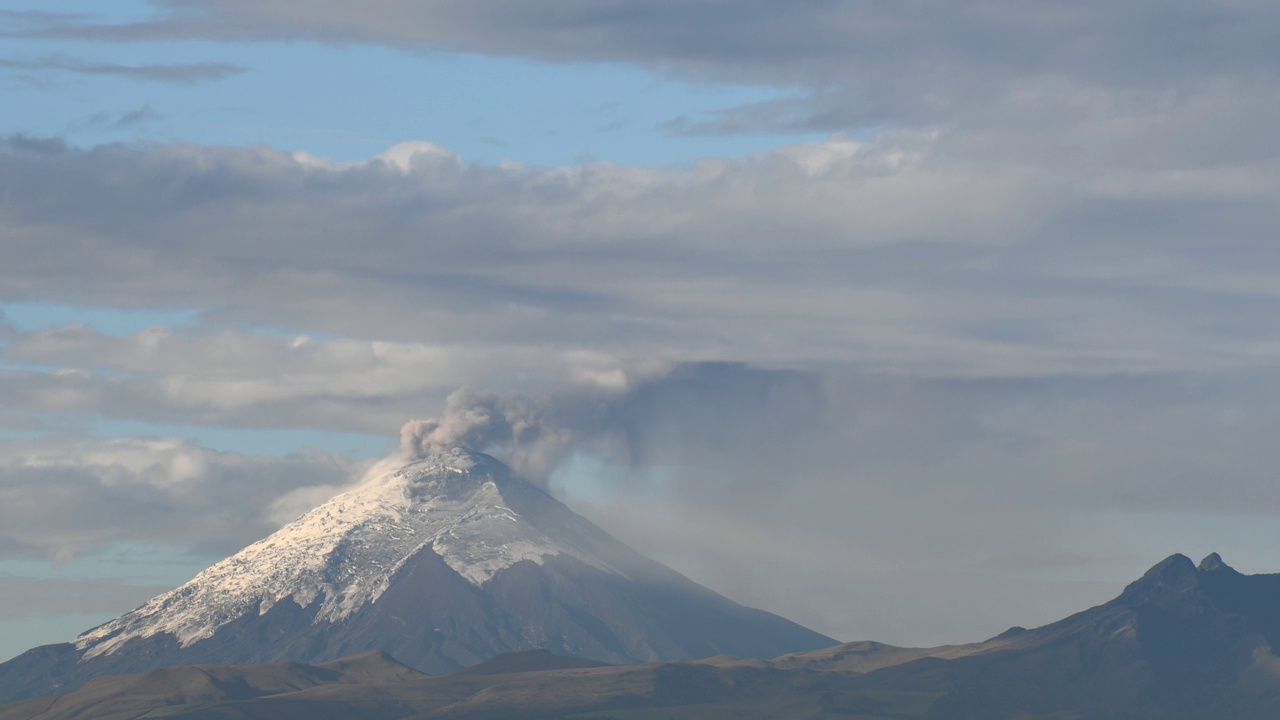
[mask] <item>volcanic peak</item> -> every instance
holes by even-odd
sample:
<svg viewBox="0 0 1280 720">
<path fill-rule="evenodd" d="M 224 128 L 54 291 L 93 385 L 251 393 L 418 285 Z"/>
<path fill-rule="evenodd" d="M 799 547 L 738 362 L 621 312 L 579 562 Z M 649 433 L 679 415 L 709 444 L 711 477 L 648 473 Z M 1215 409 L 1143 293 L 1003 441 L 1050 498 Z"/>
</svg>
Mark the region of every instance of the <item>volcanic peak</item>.
<svg viewBox="0 0 1280 720">
<path fill-rule="evenodd" d="M 475 586 L 482 586 L 497 573 L 523 560 L 541 565 L 547 557 L 566 554 L 607 572 L 622 574 L 594 552 L 598 543 L 589 533 L 563 531 L 572 512 L 489 456 L 457 447 L 372 477 L 307 513 L 275 533 L 200 573 L 190 582 L 117 619 L 84 633 L 74 641 L 87 658 L 119 650 L 129 639 L 167 633 L 176 636 L 183 648 L 213 635 L 218 628 L 250 613 L 264 614 L 275 604 L 288 599 L 305 608 L 319 603 L 314 622 L 339 622 L 361 607 L 378 599 L 408 562 L 427 549 L 438 554 L 449 567 Z"/>
</svg>

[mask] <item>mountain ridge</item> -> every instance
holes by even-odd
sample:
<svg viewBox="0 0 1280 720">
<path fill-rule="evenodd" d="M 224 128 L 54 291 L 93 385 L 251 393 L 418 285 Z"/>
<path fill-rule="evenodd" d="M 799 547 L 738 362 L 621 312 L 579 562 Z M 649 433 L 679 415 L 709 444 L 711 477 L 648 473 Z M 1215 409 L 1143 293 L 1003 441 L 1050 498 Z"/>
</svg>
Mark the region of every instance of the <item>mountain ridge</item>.
<svg viewBox="0 0 1280 720">
<path fill-rule="evenodd" d="M 135 714 L 118 717 L 178 717 L 194 720 L 262 718 L 293 720 L 359 717 L 375 720 L 524 720 L 615 717 L 636 720 L 772 720 L 803 717 L 818 720 L 1271 720 L 1280 716 L 1280 661 L 1268 636 L 1280 628 L 1280 575 L 1243 575 L 1212 554 L 1197 566 L 1181 554 L 1168 557 L 1126 586 L 1114 599 L 1035 629 L 1014 628 L 982 642 L 933 648 L 899 648 L 866 640 L 767 659 L 707 658 L 698 660 L 610 666 L 539 652 L 506 654 L 451 675 L 422 677 L 377 656 L 350 664 L 368 663 L 370 682 L 329 682 L 270 695 L 181 704 L 148 705 L 175 697 L 175 688 L 148 686 L 150 694 L 104 693 Z M 64 696 L 60 712 L 32 716 L 25 708 L 50 705 L 51 699 L 0 707 L 0 720 L 77 720 L 91 716 L 104 689 L 133 687 L 139 676 L 128 676 Z M 216 671 L 250 677 L 276 678 L 280 671 L 273 666 Z M 318 671 L 294 670 L 289 678 L 313 678 Z"/>
</svg>

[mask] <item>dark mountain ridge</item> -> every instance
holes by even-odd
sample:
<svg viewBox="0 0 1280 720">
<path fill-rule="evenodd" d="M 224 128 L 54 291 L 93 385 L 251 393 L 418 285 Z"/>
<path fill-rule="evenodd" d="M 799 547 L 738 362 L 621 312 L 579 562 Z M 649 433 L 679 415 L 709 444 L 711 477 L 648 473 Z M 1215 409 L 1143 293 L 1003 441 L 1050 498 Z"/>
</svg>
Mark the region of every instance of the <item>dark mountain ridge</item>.
<svg viewBox="0 0 1280 720">
<path fill-rule="evenodd" d="M 998 638 L 947 664 L 947 677 L 958 689 L 934 706 L 928 717 L 954 719 L 1015 717 L 1018 712 L 1047 717 L 1063 712 L 1100 720 L 1137 718 L 1246 720 L 1280 717 L 1280 661 L 1273 650 L 1280 631 L 1280 575 L 1244 575 L 1227 566 L 1215 552 L 1198 566 L 1181 554 L 1168 557 L 1130 585 L 1114 600 L 1044 627 Z"/>
</svg>

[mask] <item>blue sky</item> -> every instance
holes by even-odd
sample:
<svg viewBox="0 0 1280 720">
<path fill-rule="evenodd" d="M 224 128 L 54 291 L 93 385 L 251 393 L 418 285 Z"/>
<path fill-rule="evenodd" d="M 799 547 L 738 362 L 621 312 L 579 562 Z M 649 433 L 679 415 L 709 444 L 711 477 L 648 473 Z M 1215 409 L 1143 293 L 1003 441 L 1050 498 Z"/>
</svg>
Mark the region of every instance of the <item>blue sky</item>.
<svg viewBox="0 0 1280 720">
<path fill-rule="evenodd" d="M 5 40 L 3 61 L 29 64 L 61 59 L 71 65 L 137 67 L 212 63 L 235 68 L 224 76 L 196 82 L 139 81 L 136 77 L 49 69 L 8 68 L 1 73 L 7 108 L 0 132 L 41 137 L 55 134 L 81 146 L 108 142 L 193 143 L 216 145 L 266 144 L 288 150 L 300 150 L 340 161 L 361 161 L 405 140 L 427 140 L 454 149 L 468 161 L 493 164 L 505 160 L 555 166 L 586 158 L 627 164 L 660 165 L 688 162 L 709 155 L 735 157 L 773 147 L 794 137 L 765 134 L 685 137 L 668 126 L 682 119 L 697 122 L 718 110 L 788 97 L 799 91 L 783 87 L 690 82 L 617 63 L 553 63 L 426 50 L 411 51 L 367 45 L 306 42 L 174 42 L 106 43 L 50 39 Z M 82 13 L 107 23 L 137 22 L 154 14 L 146 3 L 53 3 L 5 3 L 0 10 Z"/>
<path fill-rule="evenodd" d="M 143 0 L 109 3 L 0 1 L 0 633 L 0 657 L 70 638 L 268 533 L 398 449 L 401 431 L 429 418 L 463 433 L 638 549 L 740 601 L 778 612 L 834 637 L 921 645 L 974 640 L 1100 603 L 1166 554 L 1219 552 L 1246 572 L 1277 571 L 1280 402 L 1280 247 L 1280 72 L 1274 50 L 1280 10 L 1263 3 L 1082 2 L 1050 8 L 1008 0 L 925 3 L 610 0 L 373 0 L 357 5 L 286 0 Z"/>
</svg>

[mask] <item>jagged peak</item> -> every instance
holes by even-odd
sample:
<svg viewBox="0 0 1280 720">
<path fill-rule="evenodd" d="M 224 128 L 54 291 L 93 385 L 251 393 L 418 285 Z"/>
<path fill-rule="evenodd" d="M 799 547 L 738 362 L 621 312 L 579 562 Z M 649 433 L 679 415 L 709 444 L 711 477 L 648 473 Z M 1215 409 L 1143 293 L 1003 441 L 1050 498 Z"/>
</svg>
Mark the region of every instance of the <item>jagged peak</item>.
<svg viewBox="0 0 1280 720">
<path fill-rule="evenodd" d="M 1195 586 L 1197 579 L 1196 566 L 1190 558 L 1180 553 L 1175 553 L 1150 568 L 1143 576 L 1126 587 L 1120 598 L 1133 599 L 1144 598 L 1153 594 L 1184 592 Z"/>
<path fill-rule="evenodd" d="M 1155 565 L 1146 572 L 1143 577 L 1158 577 L 1163 578 L 1180 577 L 1196 569 L 1193 561 L 1187 556 L 1180 553 L 1175 553 Z"/>
<path fill-rule="evenodd" d="M 1221 557 L 1217 552 L 1212 552 L 1202 560 L 1198 567 L 1199 571 L 1203 572 L 1226 571 L 1235 572 L 1235 570 L 1225 563 Z"/>
</svg>

